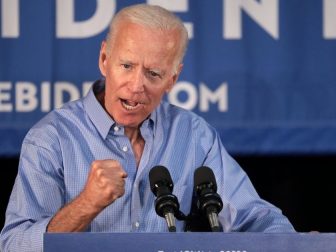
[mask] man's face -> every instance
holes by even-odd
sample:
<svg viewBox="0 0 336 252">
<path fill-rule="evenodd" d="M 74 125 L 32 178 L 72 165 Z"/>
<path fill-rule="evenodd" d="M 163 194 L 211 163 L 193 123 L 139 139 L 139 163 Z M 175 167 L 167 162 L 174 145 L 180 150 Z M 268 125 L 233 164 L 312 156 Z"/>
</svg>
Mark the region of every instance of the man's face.
<svg viewBox="0 0 336 252">
<path fill-rule="evenodd" d="M 178 35 L 174 32 L 162 32 L 131 23 L 119 24 L 119 28 L 111 42 L 109 50 L 105 41 L 103 43 L 100 53 L 99 66 L 102 74 L 106 80 L 104 104 L 107 111 L 117 123 L 129 127 L 138 127 L 150 114 L 157 106 L 160 102 L 164 93 L 169 91 L 177 80 L 182 65 L 176 66 L 175 63 L 178 46 Z"/>
</svg>

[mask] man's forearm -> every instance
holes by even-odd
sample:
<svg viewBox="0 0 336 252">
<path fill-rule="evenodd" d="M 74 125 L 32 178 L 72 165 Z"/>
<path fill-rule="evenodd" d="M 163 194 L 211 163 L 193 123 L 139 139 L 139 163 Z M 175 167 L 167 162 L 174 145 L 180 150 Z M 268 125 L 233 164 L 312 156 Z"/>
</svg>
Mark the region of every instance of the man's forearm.
<svg viewBox="0 0 336 252">
<path fill-rule="evenodd" d="M 59 210 L 55 215 L 50 221 L 47 227 L 47 232 L 79 232 L 84 231 L 91 222 L 99 213 L 103 209 L 97 209 L 91 206 L 85 198 L 80 196 L 75 199 L 71 202 Z"/>
</svg>

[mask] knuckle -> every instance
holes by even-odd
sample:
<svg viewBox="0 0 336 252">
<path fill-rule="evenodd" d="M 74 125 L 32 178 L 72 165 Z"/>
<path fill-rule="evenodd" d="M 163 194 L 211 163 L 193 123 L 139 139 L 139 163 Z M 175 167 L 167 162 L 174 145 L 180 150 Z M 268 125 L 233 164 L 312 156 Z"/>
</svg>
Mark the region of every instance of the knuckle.
<svg viewBox="0 0 336 252">
<path fill-rule="evenodd" d="M 99 160 L 94 160 L 91 164 L 92 169 L 98 169 L 101 165 L 101 161 Z"/>
<path fill-rule="evenodd" d="M 115 160 L 111 160 L 111 165 L 112 163 L 113 167 L 121 167 L 121 165 L 119 161 Z"/>
<path fill-rule="evenodd" d="M 115 164 L 120 165 L 120 162 L 118 160 L 114 160 L 113 158 L 112 162 Z"/>
</svg>

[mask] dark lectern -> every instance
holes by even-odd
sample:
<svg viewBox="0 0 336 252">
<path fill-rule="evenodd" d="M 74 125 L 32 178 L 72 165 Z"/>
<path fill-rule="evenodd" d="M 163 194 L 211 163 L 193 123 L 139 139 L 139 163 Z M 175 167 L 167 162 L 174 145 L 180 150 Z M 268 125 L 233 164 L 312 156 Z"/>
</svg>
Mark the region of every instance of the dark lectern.
<svg viewBox="0 0 336 252">
<path fill-rule="evenodd" d="M 305 233 L 283 234 L 245 233 L 64 233 L 54 234 L 46 233 L 44 236 L 44 252 L 71 252 L 75 251 L 88 252 L 103 252 L 107 251 L 112 252 L 123 252 L 127 251 L 134 252 L 267 252 L 329 252 L 336 251 L 336 234 L 332 233 L 325 234 Z"/>
</svg>

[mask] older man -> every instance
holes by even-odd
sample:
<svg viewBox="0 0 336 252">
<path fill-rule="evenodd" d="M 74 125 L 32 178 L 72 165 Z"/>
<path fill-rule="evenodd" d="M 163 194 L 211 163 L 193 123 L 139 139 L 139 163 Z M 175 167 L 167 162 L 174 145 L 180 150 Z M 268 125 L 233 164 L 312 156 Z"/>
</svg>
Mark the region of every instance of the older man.
<svg viewBox="0 0 336 252">
<path fill-rule="evenodd" d="M 293 227 L 279 209 L 259 198 L 247 176 L 235 161 L 227 154 L 216 131 L 201 118 L 193 113 L 174 106 L 162 101 L 164 94 L 170 91 L 178 78 L 182 68 L 182 61 L 188 40 L 186 30 L 178 18 L 163 8 L 146 5 L 135 5 L 122 10 L 113 19 L 107 39 L 102 43 L 99 60 L 99 67 L 104 78 L 94 84 L 87 96 L 50 113 L 30 130 L 23 143 L 18 174 L 8 207 L 5 226 L 1 234 L 1 250 L 26 251 L 38 251 L 42 249 L 43 232 L 65 232 L 82 231 L 105 232 L 164 232 L 168 230 L 164 219 L 157 215 L 153 206 L 154 198 L 149 186 L 148 173 L 152 167 L 159 164 L 168 167 L 175 184 L 174 193 L 180 201 L 182 212 L 189 213 L 193 191 L 193 176 L 195 168 L 206 165 L 213 169 L 218 183 L 218 192 L 222 198 L 224 206 L 218 217 L 224 231 L 293 232 Z M 177 222 L 177 231 L 183 231 L 184 222 Z"/>
</svg>

